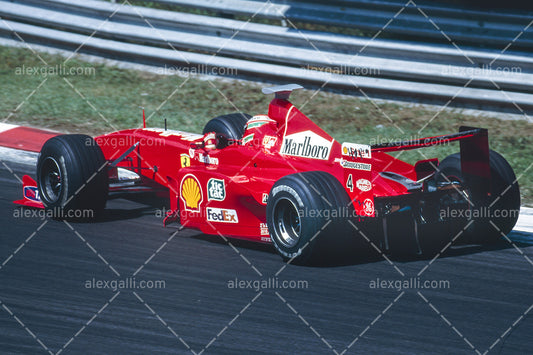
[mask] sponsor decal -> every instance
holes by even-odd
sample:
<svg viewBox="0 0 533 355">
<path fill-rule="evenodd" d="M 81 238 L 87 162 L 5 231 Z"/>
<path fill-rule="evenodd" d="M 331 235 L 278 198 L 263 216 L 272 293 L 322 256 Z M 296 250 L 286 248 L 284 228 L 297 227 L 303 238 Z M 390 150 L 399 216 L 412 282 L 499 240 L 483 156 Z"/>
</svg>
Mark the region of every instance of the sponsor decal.
<svg viewBox="0 0 533 355">
<path fill-rule="evenodd" d="M 208 181 L 207 185 L 208 201 L 214 200 L 218 201 L 222 201 L 224 200 L 226 195 L 225 188 L 225 184 L 224 180 L 212 178 Z"/>
<path fill-rule="evenodd" d="M 271 238 L 269 237 L 261 237 L 261 241 L 266 242 L 271 242 Z"/>
<path fill-rule="evenodd" d="M 368 198 L 364 200 L 363 205 L 363 212 L 368 216 L 370 216 L 374 214 L 374 204 L 372 200 Z"/>
<path fill-rule="evenodd" d="M 203 194 L 199 183 L 196 177 L 191 174 L 187 174 L 182 180 L 180 187 L 180 197 L 184 203 L 185 207 L 185 210 L 193 212 L 200 212 L 200 206 L 203 199 Z"/>
<path fill-rule="evenodd" d="M 267 223 L 260 223 L 260 235 L 264 236 L 265 235 L 269 235 L 268 226 L 267 228 Z"/>
<path fill-rule="evenodd" d="M 364 192 L 368 191 L 372 189 L 372 184 L 369 180 L 365 179 L 360 179 L 356 181 L 356 187 L 360 190 Z"/>
<path fill-rule="evenodd" d="M 218 158 L 212 157 L 209 156 L 209 155 L 201 153 L 199 153 L 198 156 L 198 161 L 206 164 L 213 165 L 219 165 L 219 161 Z"/>
<path fill-rule="evenodd" d="M 355 162 L 349 161 L 344 159 L 340 161 L 340 165 L 344 168 L 351 169 L 369 171 L 371 171 L 371 164 Z"/>
<path fill-rule="evenodd" d="M 266 205 L 268 200 L 268 193 L 263 193 L 262 196 L 262 203 Z"/>
<path fill-rule="evenodd" d="M 180 157 L 181 167 L 184 168 L 191 166 L 190 157 L 188 154 L 181 154 Z"/>
<path fill-rule="evenodd" d="M 273 136 L 271 136 L 265 135 L 263 139 L 263 145 L 266 149 L 270 149 L 275 145 L 277 141 L 277 137 Z"/>
<path fill-rule="evenodd" d="M 243 144 L 247 144 L 249 142 L 253 140 L 254 136 L 254 134 L 250 134 L 242 138 L 242 142 Z"/>
<path fill-rule="evenodd" d="M 30 200 L 39 202 L 42 200 L 40 200 L 38 188 L 33 186 L 25 186 L 24 189 L 23 194 L 25 198 Z"/>
<path fill-rule="evenodd" d="M 343 142 L 345 143 L 342 143 L 342 155 L 347 156 L 349 156 L 355 158 L 361 158 L 370 159 L 371 157 L 371 148 L 369 145 L 365 145 L 352 143 Z"/>
<path fill-rule="evenodd" d="M 216 208 L 206 207 L 207 220 L 212 222 L 231 223 L 238 223 L 238 218 L 236 210 L 230 209 L 226 209 Z"/>
<path fill-rule="evenodd" d="M 283 142 L 280 152 L 280 154 L 322 160 L 328 160 L 330 153 L 333 140 L 329 141 L 326 139 L 313 132 L 308 130 L 309 131 L 300 132 L 285 136 Z"/>
</svg>

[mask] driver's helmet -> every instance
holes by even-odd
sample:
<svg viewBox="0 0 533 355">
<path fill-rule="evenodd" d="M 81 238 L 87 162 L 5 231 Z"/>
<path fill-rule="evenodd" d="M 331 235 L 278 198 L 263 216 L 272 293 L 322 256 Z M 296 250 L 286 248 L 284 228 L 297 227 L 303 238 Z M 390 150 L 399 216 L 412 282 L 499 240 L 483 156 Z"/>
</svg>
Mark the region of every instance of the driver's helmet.
<svg viewBox="0 0 533 355">
<path fill-rule="evenodd" d="M 206 132 L 208 133 L 204 134 L 203 141 L 203 145 L 205 150 L 211 150 L 216 149 L 217 143 L 217 141 L 216 132 Z"/>
<path fill-rule="evenodd" d="M 266 115 L 256 115 L 248 120 L 246 124 L 242 140 L 243 145 L 248 146 L 252 146 L 258 148 L 270 149 L 277 144 L 278 131 L 277 122 Z"/>
</svg>

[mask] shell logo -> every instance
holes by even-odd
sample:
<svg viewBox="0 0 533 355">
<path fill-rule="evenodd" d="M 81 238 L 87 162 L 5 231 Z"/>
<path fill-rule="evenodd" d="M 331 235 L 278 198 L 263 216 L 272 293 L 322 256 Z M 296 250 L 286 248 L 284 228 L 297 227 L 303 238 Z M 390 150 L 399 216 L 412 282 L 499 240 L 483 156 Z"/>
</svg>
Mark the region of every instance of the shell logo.
<svg viewBox="0 0 533 355">
<path fill-rule="evenodd" d="M 348 149 L 345 145 L 343 148 L 342 146 L 343 152 L 344 155 L 348 155 Z"/>
<path fill-rule="evenodd" d="M 194 175 L 188 174 L 182 179 L 180 190 L 180 197 L 184 203 L 186 210 L 194 212 L 199 212 L 201 203 L 203 199 L 202 197 L 203 195 L 200 185 L 197 179 Z"/>
</svg>

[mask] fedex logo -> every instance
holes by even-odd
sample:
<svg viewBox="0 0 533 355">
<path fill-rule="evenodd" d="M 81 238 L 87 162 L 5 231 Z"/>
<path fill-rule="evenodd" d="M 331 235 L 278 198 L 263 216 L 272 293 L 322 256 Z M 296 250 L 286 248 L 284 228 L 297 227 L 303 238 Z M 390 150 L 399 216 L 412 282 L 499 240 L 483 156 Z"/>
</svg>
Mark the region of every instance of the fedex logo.
<svg viewBox="0 0 533 355">
<path fill-rule="evenodd" d="M 236 211 L 232 209 L 226 209 L 214 208 L 206 207 L 207 220 L 212 222 L 233 223 L 238 223 L 238 217 Z"/>
</svg>

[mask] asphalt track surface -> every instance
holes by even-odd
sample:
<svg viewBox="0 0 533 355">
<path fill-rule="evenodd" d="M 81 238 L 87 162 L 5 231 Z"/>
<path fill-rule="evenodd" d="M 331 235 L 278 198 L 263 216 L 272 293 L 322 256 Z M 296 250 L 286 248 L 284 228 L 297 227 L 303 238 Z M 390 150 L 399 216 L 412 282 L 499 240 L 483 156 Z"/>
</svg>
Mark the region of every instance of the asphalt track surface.
<svg viewBox="0 0 533 355">
<path fill-rule="evenodd" d="M 25 173 L 33 173 L 33 166 L 2 162 L 0 170 L 0 353 L 108 353 L 121 354 L 172 353 L 253 354 L 257 353 L 302 354 L 321 353 L 372 354 L 464 354 L 481 353 L 508 354 L 531 353 L 533 346 L 533 272 L 533 234 L 511 232 L 512 243 L 505 241 L 490 247 L 469 246 L 450 249 L 437 259 L 404 258 L 356 257 L 346 265 L 323 267 L 286 266 L 271 247 L 230 240 L 231 246 L 220 237 L 206 236 L 194 231 L 173 227 L 163 228 L 161 219 L 154 214 L 155 207 L 123 200 L 108 202 L 106 218 L 95 223 L 68 223 L 31 217 L 14 217 L 17 209 L 11 201 L 20 198 L 21 185 L 7 167 L 20 177 Z M 402 280 L 415 276 L 429 264 L 419 278 L 423 280 L 449 280 L 449 288 L 397 290 L 370 288 L 372 280 Z M 86 287 L 86 280 L 117 280 L 129 277 L 136 272 L 136 280 L 165 280 L 165 289 L 92 289 Z M 266 279 L 278 273 L 278 280 L 305 280 L 309 284 L 307 289 L 237 289 L 228 287 L 229 281 L 237 279 L 253 281 Z"/>
</svg>

